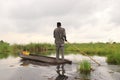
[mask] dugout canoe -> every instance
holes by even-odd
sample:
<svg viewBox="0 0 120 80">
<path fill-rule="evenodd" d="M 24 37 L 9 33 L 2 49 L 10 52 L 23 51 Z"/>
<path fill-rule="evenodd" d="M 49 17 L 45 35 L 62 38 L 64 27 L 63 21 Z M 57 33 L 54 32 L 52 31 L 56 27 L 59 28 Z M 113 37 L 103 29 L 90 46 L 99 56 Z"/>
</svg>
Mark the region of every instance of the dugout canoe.
<svg viewBox="0 0 120 80">
<path fill-rule="evenodd" d="M 55 57 L 51 57 L 39 55 L 32 54 L 28 55 L 24 55 L 20 54 L 19 56 L 24 59 L 33 60 L 34 61 L 38 61 L 51 64 L 57 64 L 55 65 L 60 64 L 71 64 L 72 62 L 72 61 L 65 59 L 64 58 L 64 62 L 62 59 L 59 59 L 57 62 Z"/>
</svg>

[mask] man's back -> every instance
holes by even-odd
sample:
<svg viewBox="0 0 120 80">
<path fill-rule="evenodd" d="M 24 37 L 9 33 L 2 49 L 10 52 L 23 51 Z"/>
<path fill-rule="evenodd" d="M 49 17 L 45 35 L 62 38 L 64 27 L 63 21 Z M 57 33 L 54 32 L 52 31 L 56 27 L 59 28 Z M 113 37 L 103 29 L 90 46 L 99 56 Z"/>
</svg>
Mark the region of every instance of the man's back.
<svg viewBox="0 0 120 80">
<path fill-rule="evenodd" d="M 54 31 L 54 36 L 56 45 L 57 44 L 64 44 L 64 36 L 66 36 L 65 29 L 60 27 L 57 27 Z"/>
</svg>

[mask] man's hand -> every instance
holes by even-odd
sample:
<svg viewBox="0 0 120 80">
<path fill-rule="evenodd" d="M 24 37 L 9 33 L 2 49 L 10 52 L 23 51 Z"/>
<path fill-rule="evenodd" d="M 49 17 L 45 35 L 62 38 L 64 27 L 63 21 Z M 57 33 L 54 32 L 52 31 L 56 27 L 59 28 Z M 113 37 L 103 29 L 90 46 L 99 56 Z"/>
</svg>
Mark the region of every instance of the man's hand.
<svg viewBox="0 0 120 80">
<path fill-rule="evenodd" d="M 64 40 L 67 42 L 67 39 Z"/>
<path fill-rule="evenodd" d="M 67 42 L 66 36 L 63 37 L 66 42 Z"/>
</svg>

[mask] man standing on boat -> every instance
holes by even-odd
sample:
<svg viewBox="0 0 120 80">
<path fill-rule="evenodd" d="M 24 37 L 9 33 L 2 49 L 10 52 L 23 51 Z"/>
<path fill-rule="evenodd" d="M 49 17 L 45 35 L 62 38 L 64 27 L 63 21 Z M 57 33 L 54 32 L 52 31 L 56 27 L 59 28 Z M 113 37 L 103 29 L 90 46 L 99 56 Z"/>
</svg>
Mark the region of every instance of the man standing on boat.
<svg viewBox="0 0 120 80">
<path fill-rule="evenodd" d="M 66 37 L 66 33 L 64 28 L 61 27 L 61 23 L 59 22 L 57 22 L 57 28 L 55 28 L 53 35 L 54 35 L 56 48 L 56 59 L 58 62 L 60 53 L 62 56 L 62 60 L 64 60 L 64 41 L 67 41 Z"/>
</svg>

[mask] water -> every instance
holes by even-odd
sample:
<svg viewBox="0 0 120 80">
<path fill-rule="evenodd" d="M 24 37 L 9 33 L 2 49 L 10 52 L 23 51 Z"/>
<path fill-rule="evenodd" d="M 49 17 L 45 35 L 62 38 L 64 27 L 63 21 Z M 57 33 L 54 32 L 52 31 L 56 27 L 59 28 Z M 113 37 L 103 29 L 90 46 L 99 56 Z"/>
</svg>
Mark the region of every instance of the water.
<svg viewBox="0 0 120 80">
<path fill-rule="evenodd" d="M 72 60 L 73 63 L 71 65 L 67 64 L 63 65 L 51 65 L 43 63 L 31 61 L 26 60 L 22 61 L 21 58 L 17 57 L 16 58 L 14 57 L 9 56 L 8 58 L 4 59 L 0 59 L 0 80 L 85 80 L 85 79 L 82 78 L 86 78 L 86 80 L 116 80 L 120 80 L 120 65 L 109 65 L 105 62 L 106 58 L 104 57 L 95 56 L 91 57 L 98 61 L 101 65 L 102 66 L 99 66 L 88 58 L 88 57 L 83 56 L 79 54 L 73 55 L 75 54 L 71 54 L 64 57 L 67 59 Z M 92 65 L 93 70 L 90 75 L 85 76 L 79 73 L 77 70 L 78 63 L 84 59 L 86 59 L 90 61 Z M 49 56 L 55 57 L 55 55 L 51 55 Z"/>
</svg>

